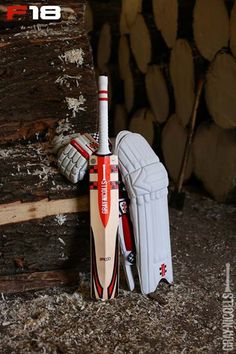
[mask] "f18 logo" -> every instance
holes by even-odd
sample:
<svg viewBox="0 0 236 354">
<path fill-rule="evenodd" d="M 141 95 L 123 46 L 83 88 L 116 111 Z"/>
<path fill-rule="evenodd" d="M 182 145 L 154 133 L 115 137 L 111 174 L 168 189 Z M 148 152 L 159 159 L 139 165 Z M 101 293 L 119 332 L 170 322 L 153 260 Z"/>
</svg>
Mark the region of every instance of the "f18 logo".
<svg viewBox="0 0 236 354">
<path fill-rule="evenodd" d="M 32 15 L 32 19 L 35 20 L 40 20 L 38 19 L 45 20 L 59 20 L 61 17 L 61 7 L 59 6 L 55 6 L 51 5 L 38 7 L 38 6 L 17 5 L 7 6 L 7 20 L 9 21 L 13 21 L 15 16 L 20 16 L 25 15 L 30 12 Z"/>
</svg>

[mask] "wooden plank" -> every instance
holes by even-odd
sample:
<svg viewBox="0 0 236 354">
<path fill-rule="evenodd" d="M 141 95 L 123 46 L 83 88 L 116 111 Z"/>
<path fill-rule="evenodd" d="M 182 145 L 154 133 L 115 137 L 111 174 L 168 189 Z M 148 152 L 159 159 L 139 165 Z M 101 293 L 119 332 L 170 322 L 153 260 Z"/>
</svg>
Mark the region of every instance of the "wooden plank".
<svg viewBox="0 0 236 354">
<path fill-rule="evenodd" d="M 77 198 L 66 199 L 58 200 L 52 200 L 46 199 L 36 202 L 25 203 L 19 202 L 21 201 L 8 204 L 4 204 L 0 205 L 0 225 L 12 224 L 36 219 L 40 219 L 46 217 L 61 214 L 67 214 L 74 213 L 85 212 L 89 210 L 89 205 L 88 196 L 87 195 Z"/>
<path fill-rule="evenodd" d="M 77 272 L 74 270 L 68 269 L 70 270 L 60 270 L 40 272 L 20 274 L 14 275 L 0 276 L 0 293 L 15 293 L 41 289 L 55 286 L 66 285 L 74 285 L 78 284 L 79 277 Z"/>
</svg>

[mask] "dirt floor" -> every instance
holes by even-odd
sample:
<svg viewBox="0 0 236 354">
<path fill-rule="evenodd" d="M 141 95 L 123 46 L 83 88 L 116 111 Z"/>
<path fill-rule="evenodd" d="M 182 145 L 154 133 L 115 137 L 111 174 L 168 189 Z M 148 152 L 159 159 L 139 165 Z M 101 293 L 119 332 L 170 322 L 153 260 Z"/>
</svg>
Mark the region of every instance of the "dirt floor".
<svg viewBox="0 0 236 354">
<path fill-rule="evenodd" d="M 233 271 L 235 277 L 235 248 L 236 224 L 236 207 L 221 205 L 199 194 L 188 193 L 183 212 L 171 210 L 171 228 L 174 274 L 175 282 L 174 287 L 161 286 L 152 298 L 142 296 L 138 290 L 132 293 L 126 290 L 122 280 L 120 296 L 116 299 L 106 303 L 94 302 L 89 299 L 89 273 L 80 273 L 80 289 L 55 289 L 30 293 L 22 296 L 12 295 L 2 296 L 0 302 L 0 353 L 51 353 L 60 354 L 87 353 L 91 354 L 120 353 L 222 353 L 222 296 L 225 285 L 225 265 L 228 261 L 231 266 L 231 285 L 233 289 Z"/>
</svg>

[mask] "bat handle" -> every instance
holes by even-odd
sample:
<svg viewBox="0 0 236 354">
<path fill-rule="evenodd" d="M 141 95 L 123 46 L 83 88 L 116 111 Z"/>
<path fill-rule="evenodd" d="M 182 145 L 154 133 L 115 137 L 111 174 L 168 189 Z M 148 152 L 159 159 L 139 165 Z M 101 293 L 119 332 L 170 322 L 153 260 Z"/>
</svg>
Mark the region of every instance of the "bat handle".
<svg viewBox="0 0 236 354">
<path fill-rule="evenodd" d="M 98 155 L 108 155 L 111 153 L 109 147 L 108 125 L 108 77 L 104 75 L 100 76 L 99 77 L 99 148 L 97 152 Z"/>
</svg>

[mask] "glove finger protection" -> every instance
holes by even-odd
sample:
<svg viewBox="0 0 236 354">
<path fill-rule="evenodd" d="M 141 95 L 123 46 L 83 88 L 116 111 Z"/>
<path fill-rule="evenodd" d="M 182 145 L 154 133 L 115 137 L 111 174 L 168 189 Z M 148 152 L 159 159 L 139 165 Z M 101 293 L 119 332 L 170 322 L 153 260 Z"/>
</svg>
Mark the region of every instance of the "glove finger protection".
<svg viewBox="0 0 236 354">
<path fill-rule="evenodd" d="M 76 137 L 72 138 L 67 145 L 60 149 L 58 156 L 58 166 L 61 174 L 65 176 L 70 182 L 75 183 L 83 179 L 88 169 L 88 160 L 90 155 L 97 150 L 98 144 L 94 138 L 89 134 L 76 134 Z"/>
</svg>

